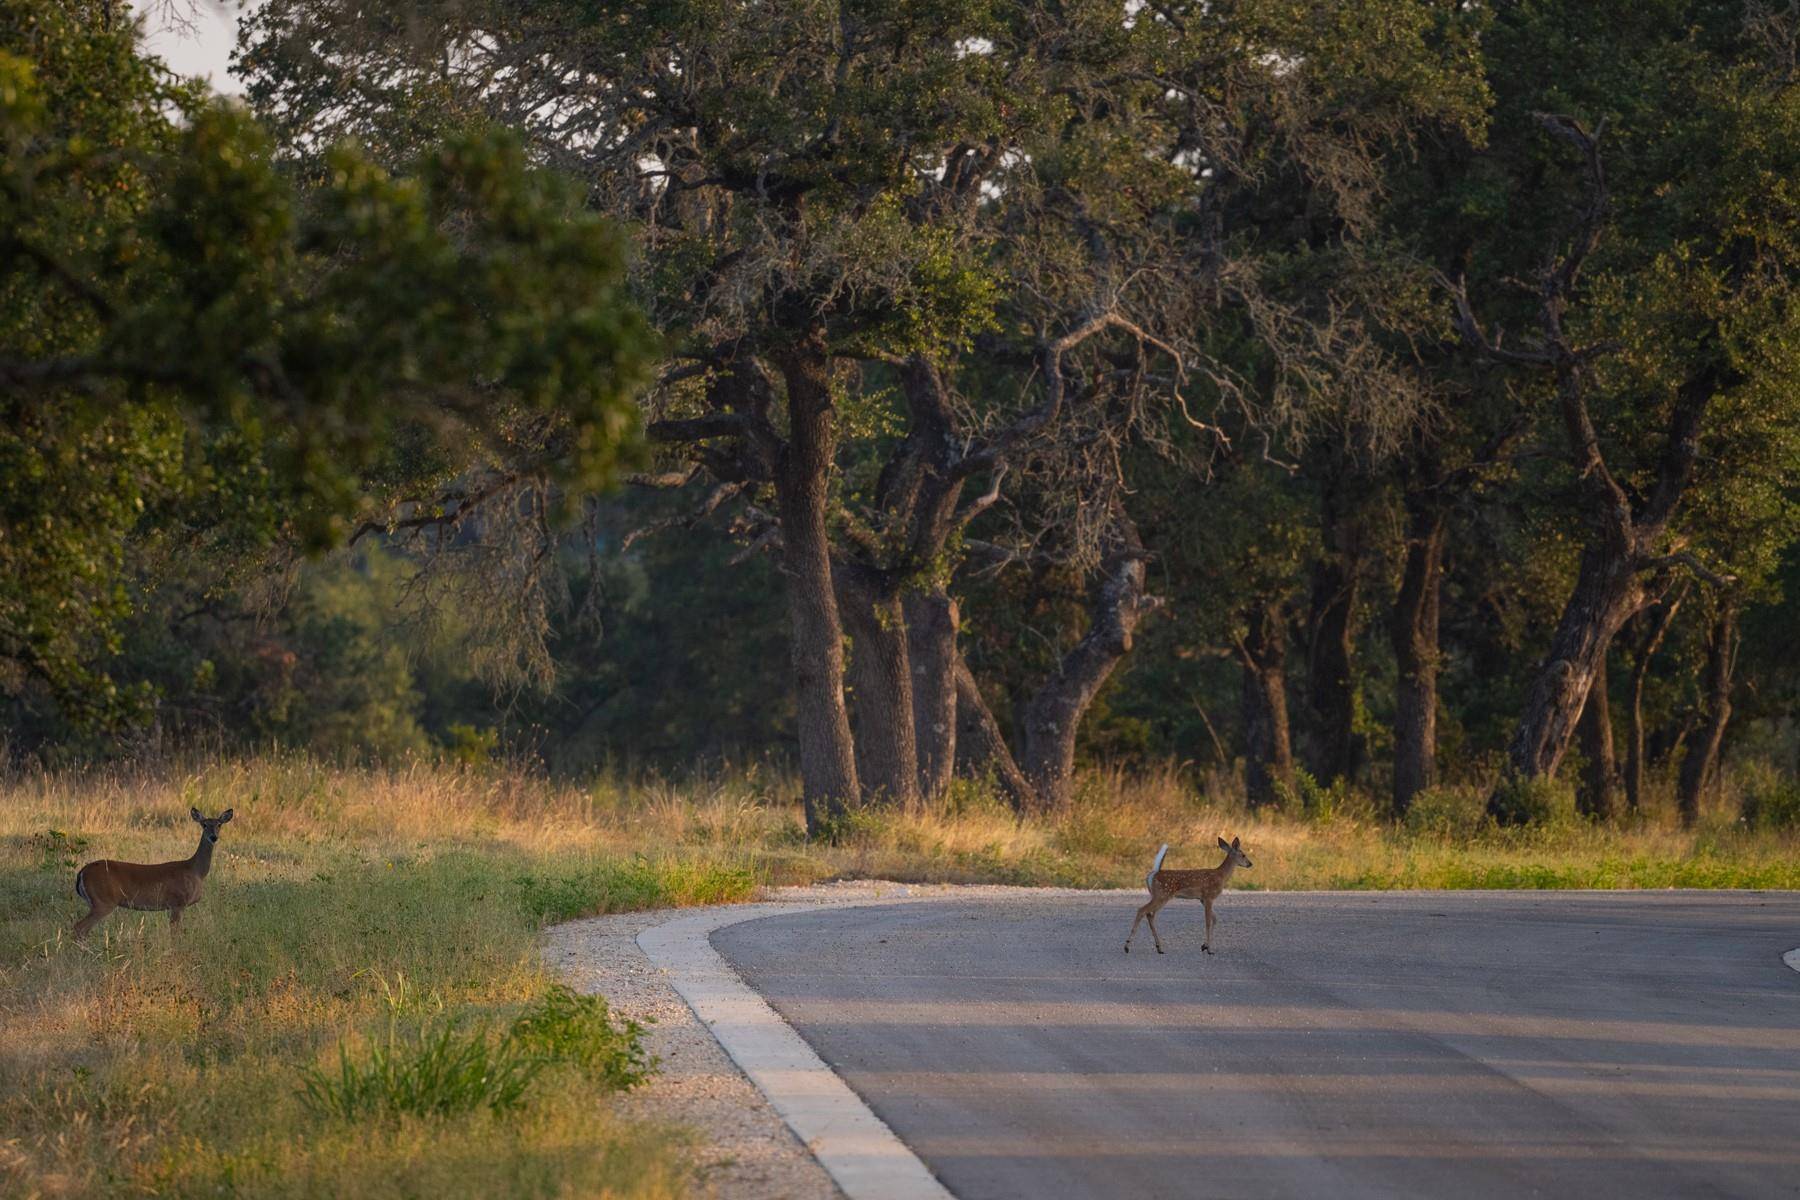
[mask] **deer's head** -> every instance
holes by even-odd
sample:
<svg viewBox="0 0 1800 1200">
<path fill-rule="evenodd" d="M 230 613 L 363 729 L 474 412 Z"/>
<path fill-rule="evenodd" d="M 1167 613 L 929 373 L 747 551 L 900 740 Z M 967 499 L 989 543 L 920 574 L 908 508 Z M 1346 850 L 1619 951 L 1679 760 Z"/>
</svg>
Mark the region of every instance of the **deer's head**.
<svg viewBox="0 0 1800 1200">
<path fill-rule="evenodd" d="M 1238 867 L 1249 868 L 1253 865 L 1251 861 L 1240 848 L 1240 838 L 1234 837 L 1228 844 L 1222 836 L 1218 838 L 1218 846 L 1226 851 L 1231 862 Z"/>
<path fill-rule="evenodd" d="M 190 814 L 193 820 L 201 825 L 205 841 L 209 844 L 216 843 L 219 839 L 220 827 L 232 819 L 234 810 L 228 808 L 221 815 L 211 818 L 204 817 L 197 808 L 190 807 Z"/>
</svg>

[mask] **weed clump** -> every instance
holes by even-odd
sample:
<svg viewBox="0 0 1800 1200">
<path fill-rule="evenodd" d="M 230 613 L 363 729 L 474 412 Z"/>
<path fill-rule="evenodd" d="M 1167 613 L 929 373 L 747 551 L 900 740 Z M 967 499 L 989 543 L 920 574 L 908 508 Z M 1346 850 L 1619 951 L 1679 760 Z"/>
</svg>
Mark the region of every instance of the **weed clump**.
<svg viewBox="0 0 1800 1200">
<path fill-rule="evenodd" d="M 391 1024 L 386 1038 L 374 1044 L 364 1061 L 353 1060 L 346 1046 L 340 1045 L 337 1070 L 303 1069 L 301 1095 L 308 1109 L 347 1120 L 390 1114 L 448 1116 L 484 1107 L 500 1113 L 515 1109 L 546 1063 L 527 1055 L 508 1039 L 492 1040 L 485 1024 L 465 1029 L 453 1020 L 405 1037 Z"/>
<path fill-rule="evenodd" d="M 630 1019 L 615 1023 L 604 997 L 578 995 L 563 985 L 555 985 L 497 1038 L 488 1023 L 466 1026 L 453 1019 L 429 1025 L 409 1035 L 400 1033 L 397 1008 L 392 1006 L 386 1035 L 359 1061 L 340 1043 L 336 1071 L 308 1068 L 301 1072 L 301 1100 L 315 1113 L 350 1120 L 389 1115 L 448 1116 L 486 1108 L 501 1114 L 518 1108 L 542 1073 L 556 1066 L 572 1066 L 609 1091 L 628 1090 L 646 1080 L 656 1067 L 642 1044 L 643 1026 Z"/>
<path fill-rule="evenodd" d="M 516 1046 L 548 1062 L 573 1065 L 609 1091 L 626 1091 L 649 1079 L 657 1064 L 643 1046 L 644 1025 L 628 1018 L 614 1018 L 604 996 L 578 994 L 561 984 L 552 986 L 541 1000 L 514 1022 L 507 1038 Z"/>
</svg>

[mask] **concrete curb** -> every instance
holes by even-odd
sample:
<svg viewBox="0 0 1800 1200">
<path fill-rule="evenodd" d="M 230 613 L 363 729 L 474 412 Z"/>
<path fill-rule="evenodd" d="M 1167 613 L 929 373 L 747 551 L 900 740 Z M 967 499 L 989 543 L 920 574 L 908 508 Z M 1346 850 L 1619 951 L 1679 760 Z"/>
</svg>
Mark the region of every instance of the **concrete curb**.
<svg viewBox="0 0 1800 1200">
<path fill-rule="evenodd" d="M 951 1200 L 951 1195 L 912 1151 L 863 1102 L 762 998 L 749 988 L 709 943 L 712 931 L 743 922 L 799 912 L 911 902 L 927 898 L 902 894 L 815 902 L 764 903 L 704 911 L 647 928 L 635 940 L 652 963 L 667 974 L 669 982 L 850 1200 Z"/>
<path fill-rule="evenodd" d="M 1783 962 L 1796 972 L 1800 972 L 1800 947 L 1783 954 Z"/>
</svg>

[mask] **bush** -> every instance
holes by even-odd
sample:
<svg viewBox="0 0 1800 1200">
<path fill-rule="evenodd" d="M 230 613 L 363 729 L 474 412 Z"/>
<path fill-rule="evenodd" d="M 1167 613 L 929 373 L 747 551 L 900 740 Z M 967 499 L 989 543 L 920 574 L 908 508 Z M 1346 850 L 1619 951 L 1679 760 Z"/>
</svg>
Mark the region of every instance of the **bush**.
<svg viewBox="0 0 1800 1200">
<path fill-rule="evenodd" d="M 452 761 L 469 768 L 484 768 L 490 765 L 501 734 L 497 728 L 482 729 L 466 723 L 453 723 L 448 727 L 445 751 Z"/>
<path fill-rule="evenodd" d="M 1492 808 L 1495 821 L 1502 826 L 1533 825 L 1549 824 L 1560 812 L 1573 811 L 1573 791 L 1566 785 L 1545 777 L 1527 777 L 1510 775 L 1502 779 L 1494 791 Z"/>
<path fill-rule="evenodd" d="M 604 996 L 578 994 L 562 985 L 555 985 L 536 1005 L 516 1020 L 507 1037 L 520 1050 L 549 1062 L 578 1066 L 589 1078 L 611 1090 L 627 1090 L 645 1081 L 657 1066 L 642 1046 L 643 1025 L 629 1019 L 614 1021 Z"/>
<path fill-rule="evenodd" d="M 1415 834 L 1453 840 L 1471 837 L 1480 831 L 1486 821 L 1485 801 L 1478 790 L 1467 788 L 1434 787 L 1421 790 L 1413 797 L 1405 818 L 1406 828 Z"/>
<path fill-rule="evenodd" d="M 1320 784 L 1305 768 L 1294 769 L 1292 786 L 1277 784 L 1278 802 L 1282 809 L 1303 814 L 1313 824 L 1326 825 L 1341 821 L 1367 820 L 1374 818 L 1374 805 L 1368 794 L 1356 792 L 1347 778 L 1339 777 L 1328 786 Z"/>
<path fill-rule="evenodd" d="M 1800 829 L 1800 781 L 1770 772 L 1746 785 L 1741 805 L 1741 815 L 1746 825 L 1756 829 Z"/>
<path fill-rule="evenodd" d="M 819 821 L 815 840 L 828 845 L 879 845 L 889 838 L 896 827 L 893 810 L 878 804 L 855 804 L 847 807 L 837 815 L 823 815 Z"/>
</svg>

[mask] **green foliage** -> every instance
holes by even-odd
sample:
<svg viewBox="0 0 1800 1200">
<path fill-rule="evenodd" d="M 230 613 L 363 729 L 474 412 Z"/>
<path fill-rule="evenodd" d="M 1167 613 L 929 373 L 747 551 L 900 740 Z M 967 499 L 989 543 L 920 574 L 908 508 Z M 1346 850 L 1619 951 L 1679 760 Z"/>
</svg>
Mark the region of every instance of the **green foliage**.
<svg viewBox="0 0 1800 1200">
<path fill-rule="evenodd" d="M 347 1048 L 341 1046 L 336 1072 L 309 1068 L 301 1073 L 303 1101 L 315 1112 L 349 1121 L 390 1115 L 447 1116 L 485 1107 L 499 1113 L 516 1109 L 548 1063 L 509 1039 L 494 1039 L 485 1025 L 463 1030 L 447 1021 L 407 1037 L 390 1026 L 386 1039 L 372 1045 L 363 1061 L 353 1060 Z"/>
<path fill-rule="evenodd" d="M 41 851 L 43 869 L 74 869 L 79 866 L 81 857 L 89 847 L 90 841 L 87 837 L 77 834 L 71 834 L 61 829 L 51 828 L 33 836 L 32 841 Z"/>
<path fill-rule="evenodd" d="M 453 760 L 467 767 L 478 768 L 489 765 L 500 736 L 499 730 L 491 728 L 485 729 L 462 723 L 453 723 L 448 730 L 449 739 L 447 750 Z"/>
<path fill-rule="evenodd" d="M 1436 786 L 1422 790 L 1413 797 L 1406 814 L 1405 823 L 1407 830 L 1421 836 L 1440 839 L 1450 844 L 1476 836 L 1487 825 L 1486 796 L 1476 788 Z"/>
<path fill-rule="evenodd" d="M 605 997 L 579 994 L 558 983 L 512 1024 L 506 1039 L 514 1046 L 549 1063 L 573 1065 L 609 1091 L 624 1091 L 643 1083 L 655 1071 L 656 1063 L 641 1044 L 645 1028 L 633 1019 L 612 1017 Z"/>
<path fill-rule="evenodd" d="M 1495 821 L 1502 826 L 1539 826 L 1566 819 L 1573 810 L 1574 798 L 1572 786 L 1566 782 L 1544 777 L 1507 776 L 1498 784 L 1489 802 L 1489 810 Z"/>
<path fill-rule="evenodd" d="M 514 883 L 522 909 L 535 920 L 546 924 L 573 918 L 680 905 L 741 902 L 750 898 L 756 887 L 755 874 L 746 866 L 713 861 L 673 859 L 651 859 L 640 855 L 629 859 L 602 861 L 572 874 L 522 875 Z"/>
<path fill-rule="evenodd" d="M 1745 784 L 1741 804 L 1741 819 L 1751 829 L 1788 830 L 1800 829 L 1800 780 L 1765 769 Z"/>
<path fill-rule="evenodd" d="M 484 1023 L 466 1027 L 451 1019 L 429 1022 L 410 1034 L 400 1033 L 402 1003 L 391 1000 L 387 1033 L 358 1060 L 340 1043 L 337 1069 L 308 1068 L 301 1072 L 303 1101 L 314 1112 L 350 1121 L 399 1114 L 444 1117 L 484 1107 L 501 1114 L 518 1108 L 546 1069 L 569 1064 L 609 1091 L 628 1090 L 649 1078 L 656 1066 L 642 1046 L 643 1027 L 632 1020 L 614 1024 L 604 997 L 579 995 L 556 983 L 500 1036 Z"/>
<path fill-rule="evenodd" d="M 1366 793 L 1355 788 L 1349 779 L 1340 777 L 1325 785 L 1320 784 L 1314 776 L 1303 767 L 1295 767 L 1292 785 L 1277 784 L 1278 803 L 1317 825 L 1329 825 L 1339 822 L 1374 819 L 1375 813 Z"/>
<path fill-rule="evenodd" d="M 1181 760 L 1232 771 L 1247 611 L 1280 604 L 1296 746 L 1310 750 L 1319 565 L 1351 560 L 1356 731 L 1374 758 L 1349 782 L 1298 781 L 1288 814 L 1352 829 L 1383 775 L 1395 664 L 1388 624 L 1413 501 L 1446 513 L 1439 728 L 1445 779 L 1467 781 L 1505 743 L 1591 530 L 1574 498 L 1596 476 L 1569 458 L 1552 379 L 1478 364 L 1458 346 L 1442 278 L 1465 278 L 1482 320 L 1528 350 L 1536 331 L 1534 275 L 1562 244 L 1585 186 L 1577 159 L 1531 117 L 1553 111 L 1600 128 L 1612 213 L 1566 317 L 1581 344 L 1601 451 L 1631 497 L 1654 495 L 1679 397 L 1705 391 L 1693 478 L 1663 545 L 1733 579 L 1720 587 L 1670 560 L 1644 579 L 1694 588 L 1649 670 L 1644 705 L 1655 772 L 1690 725 L 1704 628 L 1725 607 L 1744 609 L 1730 753 L 1793 765 L 1796 672 L 1787 645 L 1800 614 L 1800 275 L 1800 92 L 1790 85 L 1794 20 L 1775 7 L 1661 1 L 1534 5 L 1176 3 L 1122 16 L 1111 0 L 1027 10 L 978 0 L 862 6 L 786 0 L 760 6 L 272 0 L 249 13 L 239 59 L 258 119 L 173 80 L 90 0 L 0 0 L 0 690 L 12 754 L 130 752 L 111 726 L 143 717 L 146 744 L 269 741 L 341 757 L 448 756 L 476 770 L 530 755 L 563 772 L 784 756 L 793 744 L 781 573 L 720 538 L 625 540 L 626 531 L 691 523 L 697 485 L 673 500 L 584 496 L 631 457 L 632 393 L 657 355 L 707 368 L 654 395 L 654 417 L 744 412 L 718 390 L 718 362 L 755 358 L 770 378 L 769 444 L 787 434 L 776 351 L 822 329 L 840 447 L 828 469 L 833 545 L 906 581 L 955 589 L 967 655 L 1004 726 L 1087 627 L 1096 496 L 1124 495 L 1145 537 L 1152 593 L 1169 602 L 1085 714 L 1081 762 Z M 979 523 L 922 553 L 882 500 L 909 485 L 898 454 L 915 416 L 895 364 L 916 352 L 940 367 L 970 446 L 1044 397 L 1042 342 L 1108 305 L 1182 350 L 1183 363 L 1116 330 L 1069 359 L 1073 389 L 1058 425 L 1039 431 Z M 329 544 L 370 511 L 397 522 L 461 516 L 453 494 L 490 465 L 543 484 L 534 529 L 579 499 L 589 527 L 521 553 L 523 516 L 461 520 L 417 557 L 313 561 L 274 599 L 262 571 L 272 546 Z M 509 622 L 491 593 L 436 603 L 432 630 L 398 620 L 427 558 L 459 552 L 540 569 L 547 691 L 495 703 L 469 665 Z M 568 878 L 532 903 L 547 914 L 646 902 L 661 886 Z M 1475 832 L 1455 787 L 1421 797 L 1407 828 L 1443 841 Z M 719 436 L 669 455 L 739 482 L 766 450 Z M 848 847 L 903 836 L 904 819 L 867 812 L 829 830 Z M 1520 795 L 1507 815 L 1560 828 L 1560 796 Z M 1077 814 L 1066 853 L 1101 853 L 1105 837 Z M 1614 691 L 1643 631 L 1638 621 L 1614 640 Z M 728 502 L 774 512 L 766 480 L 753 478 Z M 492 45 L 498 68 L 460 52 L 472 38 Z M 975 475 L 955 502 L 966 507 L 993 479 Z M 1349 550 L 1328 505 L 1355 516 Z M 543 100 L 559 68 L 582 83 Z"/>
<path fill-rule="evenodd" d="M 349 145 L 328 149 L 317 188 L 303 193 L 274 162 L 268 137 L 241 107 L 212 101 L 136 51 L 133 24 L 116 18 L 110 0 L 5 0 L 0 12 L 0 285 L 0 664 L 6 689 L 40 686 L 76 714 L 105 723 L 143 709 L 149 689 L 117 686 L 103 666 L 133 605 L 125 572 L 127 549 L 184 515 L 183 538 L 220 531 L 251 551 L 282 537 L 315 548 L 336 540 L 367 503 L 365 481 L 375 473 L 382 490 L 461 471 L 485 448 L 530 442 L 541 471 L 593 487 L 631 453 L 636 414 L 630 398 L 647 373 L 651 338 L 623 293 L 623 249 L 607 224 L 583 211 L 570 184 L 531 165 L 515 138 L 472 129 L 411 152 L 396 174 Z"/>
</svg>

